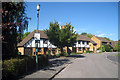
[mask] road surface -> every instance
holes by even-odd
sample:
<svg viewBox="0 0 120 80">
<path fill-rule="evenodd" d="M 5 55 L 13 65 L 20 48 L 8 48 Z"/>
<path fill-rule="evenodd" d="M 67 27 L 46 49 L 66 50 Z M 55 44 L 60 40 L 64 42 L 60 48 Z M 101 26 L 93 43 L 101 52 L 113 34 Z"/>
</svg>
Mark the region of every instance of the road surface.
<svg viewBox="0 0 120 80">
<path fill-rule="evenodd" d="M 118 78 L 118 64 L 115 63 L 107 58 L 108 55 L 111 54 L 117 54 L 115 53 L 98 53 L 94 54 L 92 53 L 90 54 L 83 54 L 84 57 L 79 57 L 74 60 L 72 60 L 74 61 L 70 64 L 57 75 L 56 74 L 55 78 Z"/>
</svg>

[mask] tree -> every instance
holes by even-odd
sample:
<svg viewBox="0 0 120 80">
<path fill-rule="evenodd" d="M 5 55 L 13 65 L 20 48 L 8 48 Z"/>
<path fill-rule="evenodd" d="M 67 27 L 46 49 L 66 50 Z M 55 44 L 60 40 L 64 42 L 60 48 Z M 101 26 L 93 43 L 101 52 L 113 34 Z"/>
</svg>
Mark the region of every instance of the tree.
<svg viewBox="0 0 120 80">
<path fill-rule="evenodd" d="M 27 32 L 23 34 L 19 34 L 18 32 L 17 43 L 19 43 L 20 42 L 31 33 L 29 32 Z"/>
<path fill-rule="evenodd" d="M 92 38 L 94 36 L 91 34 L 87 34 L 87 37 Z"/>
<path fill-rule="evenodd" d="M 23 33 L 22 40 L 30 34 L 30 32 L 26 32 L 24 35 Z"/>
<path fill-rule="evenodd" d="M 111 52 L 112 50 L 112 46 L 109 44 L 105 44 L 107 45 L 101 45 L 98 49 L 98 50 L 102 50 L 102 52 L 103 52 L 107 51 L 105 52 Z"/>
<path fill-rule="evenodd" d="M 85 32 L 81 33 L 81 35 L 88 35 L 86 34 L 88 33 Z"/>
<path fill-rule="evenodd" d="M 106 46 L 102 45 L 98 48 L 98 50 L 102 50 L 102 52 L 105 52 L 105 47 Z"/>
<path fill-rule="evenodd" d="M 120 52 L 120 42 L 117 42 L 113 48 L 114 51 L 116 51 Z"/>
<path fill-rule="evenodd" d="M 70 54 L 68 46 L 69 47 L 74 46 L 77 41 L 78 34 L 76 33 L 77 32 L 72 29 L 75 28 L 71 25 L 69 24 L 71 23 L 67 24 L 67 22 L 63 29 L 61 29 L 63 32 L 65 36 L 65 43 L 67 47 L 67 53 Z"/>
<path fill-rule="evenodd" d="M 107 45 L 104 45 L 106 53 L 107 52 L 111 52 L 112 48 L 113 47 L 109 44 L 105 44 Z"/>
<path fill-rule="evenodd" d="M 87 35 L 87 37 L 92 38 L 93 36 L 93 35 L 89 33 L 88 35 L 86 32 L 82 32 L 84 33 L 81 33 L 81 35 Z"/>
<path fill-rule="evenodd" d="M 54 45 L 61 49 L 61 54 L 63 51 L 63 47 L 67 46 L 71 46 L 74 45 L 75 41 L 76 42 L 77 35 L 73 30 L 73 26 L 72 28 L 70 24 L 63 26 L 60 27 L 58 23 L 58 22 L 55 21 L 55 23 L 50 22 L 50 26 L 49 29 L 46 29 L 45 32 L 47 34 L 48 38 L 49 41 Z"/>
<path fill-rule="evenodd" d="M 30 19 L 26 16 L 25 9 L 26 6 L 24 2 L 3 2 L 2 5 L 2 46 L 3 44 L 2 49 L 2 53 L 6 55 L 5 56 L 8 55 L 9 57 L 11 56 L 15 56 L 17 53 L 17 33 L 21 34 L 20 35 L 22 34 L 24 30 L 28 28 L 28 19 Z M 4 57 L 4 55 L 2 56 Z"/>
<path fill-rule="evenodd" d="M 110 39 L 106 37 L 103 37 L 107 40 L 110 41 Z"/>
</svg>

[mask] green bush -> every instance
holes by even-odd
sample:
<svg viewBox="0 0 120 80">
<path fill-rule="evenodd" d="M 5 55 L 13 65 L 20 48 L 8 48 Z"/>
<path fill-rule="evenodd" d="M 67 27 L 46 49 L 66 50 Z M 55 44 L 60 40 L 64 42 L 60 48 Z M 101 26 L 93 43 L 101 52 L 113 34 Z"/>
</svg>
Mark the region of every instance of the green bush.
<svg viewBox="0 0 120 80">
<path fill-rule="evenodd" d="M 66 56 L 70 55 L 66 52 L 61 52 L 63 53 L 59 53 L 61 57 L 62 56 Z"/>
<path fill-rule="evenodd" d="M 102 50 L 102 52 L 105 52 L 105 47 L 106 46 L 102 45 L 96 50 Z"/>
<path fill-rule="evenodd" d="M 105 51 L 110 52 L 111 52 L 112 46 L 108 44 L 103 46 L 105 47 Z"/>
<path fill-rule="evenodd" d="M 17 58 L 12 59 L 8 60 L 4 60 L 3 63 L 3 68 L 2 73 L 3 71 L 2 75 L 3 79 L 9 79 L 9 78 L 13 79 L 19 76 L 24 73 L 26 73 L 32 71 L 36 69 L 36 65 L 35 56 L 23 56 L 23 59 L 22 57 L 18 57 L 21 58 L 19 60 L 17 56 Z M 38 56 L 38 66 L 39 68 L 44 66 L 48 64 L 48 56 L 46 55 L 42 55 Z"/>
<path fill-rule="evenodd" d="M 84 53 L 71 53 L 71 55 L 83 54 Z"/>
<path fill-rule="evenodd" d="M 86 53 L 95 53 L 92 51 L 86 51 Z"/>
<path fill-rule="evenodd" d="M 56 54 L 55 53 L 56 57 L 60 57 L 60 53 Z"/>
</svg>

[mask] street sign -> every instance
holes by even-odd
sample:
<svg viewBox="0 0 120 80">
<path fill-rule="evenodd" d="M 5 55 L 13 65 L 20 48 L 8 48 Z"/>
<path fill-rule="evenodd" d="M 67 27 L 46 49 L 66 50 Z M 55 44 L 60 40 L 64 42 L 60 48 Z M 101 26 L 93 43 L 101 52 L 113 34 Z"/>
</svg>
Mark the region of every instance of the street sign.
<svg viewBox="0 0 120 80">
<path fill-rule="evenodd" d="M 40 40 L 40 33 L 34 33 L 34 36 L 36 40 Z"/>
</svg>

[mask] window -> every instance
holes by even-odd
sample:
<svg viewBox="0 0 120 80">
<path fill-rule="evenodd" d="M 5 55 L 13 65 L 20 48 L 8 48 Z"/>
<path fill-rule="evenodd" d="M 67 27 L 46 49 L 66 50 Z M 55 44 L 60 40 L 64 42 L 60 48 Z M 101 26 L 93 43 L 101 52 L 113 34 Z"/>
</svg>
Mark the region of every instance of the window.
<svg viewBox="0 0 120 80">
<path fill-rule="evenodd" d="M 109 44 L 111 45 L 111 41 Z"/>
<path fill-rule="evenodd" d="M 43 44 L 47 44 L 47 40 L 45 39 L 43 39 Z"/>
<path fill-rule="evenodd" d="M 87 45 L 89 45 L 89 41 L 87 41 Z"/>
<path fill-rule="evenodd" d="M 83 44 L 86 42 L 82 41 Z"/>
<path fill-rule="evenodd" d="M 79 46 L 78 51 L 81 51 L 81 47 L 80 48 Z"/>
</svg>

